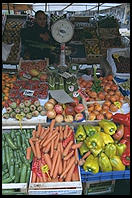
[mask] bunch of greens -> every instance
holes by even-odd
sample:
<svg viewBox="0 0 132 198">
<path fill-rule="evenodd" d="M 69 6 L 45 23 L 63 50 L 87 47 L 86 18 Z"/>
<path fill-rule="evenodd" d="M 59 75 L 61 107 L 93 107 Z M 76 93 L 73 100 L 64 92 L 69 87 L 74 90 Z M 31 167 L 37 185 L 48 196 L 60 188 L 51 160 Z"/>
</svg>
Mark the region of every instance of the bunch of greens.
<svg viewBox="0 0 132 198">
<path fill-rule="evenodd" d="M 101 80 L 99 80 L 96 74 L 97 66 L 94 65 L 93 70 L 94 68 L 94 76 L 92 88 L 92 91 L 95 91 L 97 93 L 101 91 L 102 91 Z"/>
</svg>

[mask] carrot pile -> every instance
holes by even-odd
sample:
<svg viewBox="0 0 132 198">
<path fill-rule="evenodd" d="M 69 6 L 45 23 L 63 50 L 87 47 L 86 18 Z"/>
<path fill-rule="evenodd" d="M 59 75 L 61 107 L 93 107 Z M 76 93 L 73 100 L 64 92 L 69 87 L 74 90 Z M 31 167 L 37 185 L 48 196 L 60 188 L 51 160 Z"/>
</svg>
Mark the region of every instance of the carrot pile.
<svg viewBox="0 0 132 198">
<path fill-rule="evenodd" d="M 73 129 L 68 126 L 69 125 L 63 126 L 55 126 L 55 119 L 53 119 L 50 124 L 49 127 L 45 128 L 40 124 L 39 123 L 37 129 L 32 131 L 32 136 L 29 140 L 30 146 L 31 144 L 31 149 L 30 148 L 27 149 L 27 158 L 29 159 L 31 154 L 31 150 L 33 152 L 34 156 L 32 168 L 32 177 L 31 182 L 64 182 L 77 181 L 79 180 L 78 165 L 79 162 L 77 150 L 82 144 L 82 142 L 78 143 L 78 144 L 74 142 L 74 136 Z M 46 172 L 42 170 L 44 170 L 45 165 L 49 167 L 48 168 Z"/>
</svg>

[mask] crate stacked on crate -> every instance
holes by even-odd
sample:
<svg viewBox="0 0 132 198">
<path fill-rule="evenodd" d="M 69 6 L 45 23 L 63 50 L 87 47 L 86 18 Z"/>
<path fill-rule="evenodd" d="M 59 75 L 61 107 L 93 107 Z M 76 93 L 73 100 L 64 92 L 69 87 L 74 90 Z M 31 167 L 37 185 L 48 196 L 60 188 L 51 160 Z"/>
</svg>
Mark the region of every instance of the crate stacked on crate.
<svg viewBox="0 0 132 198">
<path fill-rule="evenodd" d="M 99 41 L 98 39 L 85 39 L 84 43 L 85 47 L 85 50 L 87 61 L 90 61 L 91 59 L 95 61 L 95 62 L 99 61 L 100 63 L 100 58 L 103 56 L 100 54 L 100 50 Z"/>
<path fill-rule="evenodd" d="M 107 55 L 107 50 L 108 48 L 117 47 L 123 47 L 120 34 L 119 31 L 119 25 L 117 19 L 112 16 L 108 16 L 104 17 L 99 16 L 98 25 L 98 34 L 100 41 L 100 50 L 102 55 L 106 57 Z"/>
<path fill-rule="evenodd" d="M 21 45 L 20 40 L 20 31 L 24 24 L 26 20 L 27 16 L 25 15 L 7 15 L 7 17 L 4 30 L 3 35 L 2 41 L 6 44 L 14 44 L 11 49 L 10 53 L 7 59 L 4 63 L 13 64 L 17 64 L 19 63 L 20 55 L 20 49 Z"/>
</svg>

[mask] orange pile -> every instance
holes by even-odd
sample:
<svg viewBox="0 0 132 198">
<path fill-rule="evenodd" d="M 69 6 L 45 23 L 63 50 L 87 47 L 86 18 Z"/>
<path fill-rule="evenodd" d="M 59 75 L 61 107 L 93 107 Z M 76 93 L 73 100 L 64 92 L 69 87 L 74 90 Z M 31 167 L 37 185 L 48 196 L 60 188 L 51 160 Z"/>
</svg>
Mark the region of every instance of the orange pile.
<svg viewBox="0 0 132 198">
<path fill-rule="evenodd" d="M 2 106 L 4 106 L 6 101 L 9 99 L 9 93 L 11 88 L 13 88 L 13 84 L 16 80 L 18 78 L 14 75 L 13 77 L 8 76 L 10 75 L 6 73 L 2 73 L 2 96 L 3 94 L 2 101 Z"/>
</svg>

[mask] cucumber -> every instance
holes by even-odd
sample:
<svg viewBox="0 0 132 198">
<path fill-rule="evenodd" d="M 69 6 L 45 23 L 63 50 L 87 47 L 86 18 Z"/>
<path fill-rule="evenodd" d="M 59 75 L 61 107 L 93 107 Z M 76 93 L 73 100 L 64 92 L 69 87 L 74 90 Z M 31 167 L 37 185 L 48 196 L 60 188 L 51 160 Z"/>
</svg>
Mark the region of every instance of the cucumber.
<svg viewBox="0 0 132 198">
<path fill-rule="evenodd" d="M 21 169 L 20 182 L 21 183 L 25 183 L 26 181 L 26 177 L 27 173 L 26 175 L 27 169 L 27 167 L 25 163 L 24 162 Z"/>
<path fill-rule="evenodd" d="M 2 180 L 2 184 L 9 183 L 11 183 L 15 178 L 15 176 L 11 177 L 10 175 L 10 177 L 3 179 Z"/>
<path fill-rule="evenodd" d="M 10 135 L 8 132 L 8 134 L 6 133 L 5 137 L 7 142 L 9 146 L 10 147 L 14 150 L 18 149 L 17 148 L 13 142 L 13 140 Z"/>
</svg>

